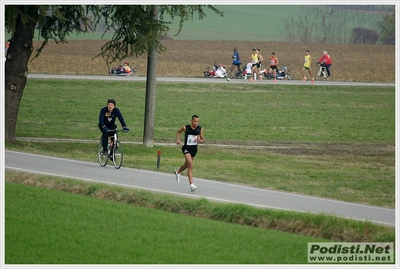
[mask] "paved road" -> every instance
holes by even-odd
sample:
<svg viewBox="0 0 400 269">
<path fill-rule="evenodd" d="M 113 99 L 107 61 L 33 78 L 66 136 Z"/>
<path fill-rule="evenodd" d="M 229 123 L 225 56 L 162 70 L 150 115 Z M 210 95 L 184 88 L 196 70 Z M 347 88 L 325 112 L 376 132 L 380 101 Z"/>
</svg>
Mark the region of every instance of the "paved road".
<svg viewBox="0 0 400 269">
<path fill-rule="evenodd" d="M 37 78 L 60 79 L 76 79 L 99 80 L 138 81 L 146 81 L 146 77 L 115 76 L 107 76 L 109 75 L 101 76 L 63 75 L 39 74 L 29 74 L 27 78 Z M 249 83 L 249 81 L 242 79 L 233 79 L 229 82 L 225 79 L 213 78 L 193 78 L 171 77 L 157 77 L 157 81 L 164 82 L 182 82 L 199 83 L 197 82 L 205 83 Z M 362 82 L 352 82 L 330 81 L 315 81 L 312 85 L 352 86 L 386 86 L 395 87 L 395 83 L 384 83 Z M 300 80 L 278 80 L 277 84 L 270 80 L 266 80 L 258 81 L 253 84 L 266 84 L 264 85 L 273 84 L 296 85 L 306 85 L 312 83 L 309 81 L 304 82 Z"/>
<path fill-rule="evenodd" d="M 112 166 L 101 167 L 98 163 L 86 162 L 5 150 L 5 168 L 20 171 L 66 177 L 95 182 L 99 182 L 134 188 L 195 198 L 206 198 L 213 201 L 224 202 L 241 203 L 259 207 L 318 213 L 325 213 L 360 220 L 365 220 L 386 225 L 395 226 L 395 210 L 319 198 L 255 188 L 203 179 L 196 178 L 195 181 L 198 188 L 193 194 L 189 190 L 189 185 L 186 177 L 182 177 L 181 182 L 176 182 L 173 173 L 162 173 L 121 167 L 118 171 Z"/>
</svg>

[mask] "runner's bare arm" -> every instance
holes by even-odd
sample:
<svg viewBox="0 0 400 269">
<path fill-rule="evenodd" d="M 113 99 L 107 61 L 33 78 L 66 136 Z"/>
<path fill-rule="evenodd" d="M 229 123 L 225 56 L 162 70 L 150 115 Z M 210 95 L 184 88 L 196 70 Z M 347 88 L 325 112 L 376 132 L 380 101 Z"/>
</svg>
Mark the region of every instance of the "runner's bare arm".
<svg viewBox="0 0 400 269">
<path fill-rule="evenodd" d="M 204 143 L 205 139 L 204 137 L 203 128 L 201 128 L 200 134 L 198 138 L 198 142 L 200 143 Z"/>
<path fill-rule="evenodd" d="M 181 144 L 180 136 L 180 132 L 181 133 L 186 131 L 186 126 L 181 127 L 177 132 L 176 135 L 176 143 L 177 145 Z"/>
</svg>

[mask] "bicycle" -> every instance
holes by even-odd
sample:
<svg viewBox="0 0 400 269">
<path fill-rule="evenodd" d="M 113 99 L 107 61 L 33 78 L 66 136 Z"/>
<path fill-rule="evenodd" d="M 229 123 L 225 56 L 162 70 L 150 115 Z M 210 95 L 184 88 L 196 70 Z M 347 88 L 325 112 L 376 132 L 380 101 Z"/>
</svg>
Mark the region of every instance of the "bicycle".
<svg viewBox="0 0 400 269">
<path fill-rule="evenodd" d="M 294 71 L 291 69 L 287 69 L 286 65 L 285 67 L 284 65 L 281 69 L 276 71 L 276 79 L 281 80 L 285 79 L 286 77 L 288 80 L 292 80 L 294 77 Z M 273 79 L 274 77 L 273 73 L 269 73 L 269 70 L 267 70 L 264 72 L 264 76 L 269 80 Z"/>
<path fill-rule="evenodd" d="M 216 63 L 215 61 L 213 65 L 214 66 L 208 66 L 203 72 L 204 76 L 208 78 L 210 78 L 214 77 L 215 73 L 215 72 L 218 68 L 217 64 Z"/>
<path fill-rule="evenodd" d="M 324 81 L 331 79 L 332 77 L 332 71 L 330 68 L 330 75 L 329 77 L 327 76 L 326 67 L 327 66 L 323 65 L 317 63 L 320 67 L 315 77 L 315 80 L 326 80 Z"/>
<path fill-rule="evenodd" d="M 123 66 L 122 63 L 117 65 L 116 64 L 112 64 L 109 69 L 109 73 L 110 75 L 129 76 L 137 77 L 139 75 L 140 69 L 138 65 L 136 65 L 130 66 L 131 70 L 130 72 L 125 72 L 127 71 L 123 70 Z"/>
<path fill-rule="evenodd" d="M 121 143 L 118 138 L 118 132 L 125 132 L 127 131 L 119 130 L 110 130 L 106 132 L 114 132 L 114 136 L 109 136 L 108 140 L 108 144 L 107 148 L 108 150 L 107 154 L 103 154 L 103 148 L 102 141 L 103 135 L 101 135 L 99 144 L 98 149 L 98 158 L 99 164 L 103 167 L 107 166 L 108 160 L 112 160 L 115 168 L 118 169 L 122 166 L 123 158 L 123 148 Z"/>
</svg>

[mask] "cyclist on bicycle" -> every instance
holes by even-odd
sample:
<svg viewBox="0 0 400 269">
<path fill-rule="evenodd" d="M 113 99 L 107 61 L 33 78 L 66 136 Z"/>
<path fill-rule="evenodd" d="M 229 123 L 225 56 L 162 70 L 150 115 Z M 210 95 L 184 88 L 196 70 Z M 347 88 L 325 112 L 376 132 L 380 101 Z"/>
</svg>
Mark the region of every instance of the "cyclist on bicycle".
<svg viewBox="0 0 400 269">
<path fill-rule="evenodd" d="M 107 106 L 103 107 L 100 111 L 99 118 L 99 122 L 98 126 L 103 135 L 102 134 L 102 138 L 103 154 L 107 154 L 108 135 L 109 137 L 110 135 L 113 139 L 114 133 L 112 130 L 115 130 L 117 127 L 115 123 L 116 118 L 118 118 L 120 122 L 123 127 L 123 131 L 125 132 L 129 132 L 129 129 L 127 127 L 121 112 L 117 107 L 116 109 L 116 103 L 115 99 L 109 99 L 107 102 Z"/>
<path fill-rule="evenodd" d="M 330 68 L 332 64 L 332 61 L 327 51 L 323 51 L 323 53 L 319 60 L 320 61 L 316 64 L 323 66 L 321 67 L 325 67 L 327 72 L 327 77 L 330 77 L 331 73 L 330 72 Z"/>
</svg>

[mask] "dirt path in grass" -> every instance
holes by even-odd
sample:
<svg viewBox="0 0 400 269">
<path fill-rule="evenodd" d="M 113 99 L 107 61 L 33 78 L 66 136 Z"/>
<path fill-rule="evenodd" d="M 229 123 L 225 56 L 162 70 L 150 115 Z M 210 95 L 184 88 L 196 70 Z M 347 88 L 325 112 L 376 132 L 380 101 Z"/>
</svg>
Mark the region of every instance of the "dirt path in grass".
<svg viewBox="0 0 400 269">
<path fill-rule="evenodd" d="M 356 144 L 324 143 L 300 143 L 296 142 L 278 143 L 262 143 L 249 141 L 243 142 L 235 142 L 233 145 L 232 142 L 214 141 L 209 141 L 205 144 L 201 145 L 203 147 L 217 147 L 229 149 L 254 150 L 262 150 L 266 152 L 270 152 L 289 155 L 307 155 L 311 156 L 332 155 L 344 155 L 393 158 L 394 160 L 395 154 L 395 145 L 385 144 L 360 143 Z M 17 137 L 17 141 L 38 142 L 47 142 L 51 143 L 58 142 L 73 142 L 94 143 L 98 143 L 98 140 L 91 140 L 52 138 L 22 137 Z M 165 141 L 154 143 L 155 146 L 176 146 L 176 144 Z M 141 142 L 123 141 L 127 144 L 144 144 Z"/>
</svg>

